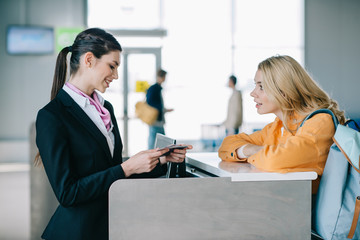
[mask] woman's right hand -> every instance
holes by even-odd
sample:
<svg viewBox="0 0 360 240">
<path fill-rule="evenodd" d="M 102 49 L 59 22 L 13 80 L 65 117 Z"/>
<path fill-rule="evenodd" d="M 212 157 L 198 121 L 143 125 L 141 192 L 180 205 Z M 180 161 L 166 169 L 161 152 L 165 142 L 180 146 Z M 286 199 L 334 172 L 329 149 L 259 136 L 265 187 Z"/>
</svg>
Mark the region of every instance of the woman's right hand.
<svg viewBox="0 0 360 240">
<path fill-rule="evenodd" d="M 122 167 L 125 174 L 125 178 L 133 174 L 138 174 L 146 172 L 149 172 L 153 170 L 159 162 L 159 157 L 169 151 L 169 149 L 165 149 L 161 150 L 157 149 L 150 149 L 152 150 L 148 150 L 142 151 L 131 157 L 126 161 L 121 164 Z"/>
</svg>

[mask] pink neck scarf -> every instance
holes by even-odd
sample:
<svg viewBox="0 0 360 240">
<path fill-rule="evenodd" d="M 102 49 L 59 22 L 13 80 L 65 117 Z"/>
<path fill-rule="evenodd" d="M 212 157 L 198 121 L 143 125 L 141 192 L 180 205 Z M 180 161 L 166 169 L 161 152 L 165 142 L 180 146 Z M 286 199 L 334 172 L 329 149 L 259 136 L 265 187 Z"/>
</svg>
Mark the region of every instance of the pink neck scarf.
<svg viewBox="0 0 360 240">
<path fill-rule="evenodd" d="M 91 105 L 95 106 L 95 107 L 99 114 L 106 127 L 107 131 L 108 129 L 108 132 L 111 126 L 110 121 L 111 123 L 111 119 L 109 111 L 104 107 L 102 105 L 99 100 L 97 95 L 95 92 L 92 94 L 92 98 L 88 96 L 88 95 L 84 93 L 72 84 L 68 82 L 66 82 L 66 86 L 78 94 L 89 99 Z"/>
</svg>

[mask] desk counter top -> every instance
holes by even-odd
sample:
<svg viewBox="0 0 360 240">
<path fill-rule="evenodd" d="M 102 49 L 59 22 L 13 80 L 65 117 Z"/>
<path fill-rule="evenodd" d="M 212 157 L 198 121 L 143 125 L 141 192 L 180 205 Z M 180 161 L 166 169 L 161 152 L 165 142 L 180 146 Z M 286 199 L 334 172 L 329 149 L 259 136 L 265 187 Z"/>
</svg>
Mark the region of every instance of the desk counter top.
<svg viewBox="0 0 360 240">
<path fill-rule="evenodd" d="M 186 162 L 189 165 L 203 170 L 217 176 L 222 177 L 231 177 L 232 181 L 272 181 L 295 180 L 314 180 L 318 177 L 316 172 L 295 172 L 282 174 L 282 173 L 267 172 L 261 171 L 257 169 L 252 165 L 248 163 L 234 162 L 230 162 L 222 161 L 218 156 L 218 152 L 201 152 L 197 153 L 187 153 Z"/>
</svg>

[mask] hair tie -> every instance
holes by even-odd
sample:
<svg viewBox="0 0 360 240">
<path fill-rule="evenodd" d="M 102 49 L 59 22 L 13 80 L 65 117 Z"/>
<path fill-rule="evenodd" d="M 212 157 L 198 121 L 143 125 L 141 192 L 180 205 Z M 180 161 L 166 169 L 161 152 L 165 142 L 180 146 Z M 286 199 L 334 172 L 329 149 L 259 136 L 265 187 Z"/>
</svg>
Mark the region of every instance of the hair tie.
<svg viewBox="0 0 360 240">
<path fill-rule="evenodd" d="M 72 46 L 68 46 L 68 51 L 71 52 L 72 52 Z"/>
</svg>

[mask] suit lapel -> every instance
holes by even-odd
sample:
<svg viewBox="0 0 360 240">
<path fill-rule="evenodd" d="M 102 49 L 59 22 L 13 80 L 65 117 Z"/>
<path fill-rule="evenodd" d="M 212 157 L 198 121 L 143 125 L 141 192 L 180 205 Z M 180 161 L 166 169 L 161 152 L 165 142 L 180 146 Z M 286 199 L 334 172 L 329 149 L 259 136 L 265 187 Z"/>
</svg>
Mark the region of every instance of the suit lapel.
<svg viewBox="0 0 360 240">
<path fill-rule="evenodd" d="M 104 150 L 108 159 L 112 159 L 111 155 L 107 141 L 105 137 L 95 124 L 74 100 L 62 89 L 58 93 L 57 97 L 62 101 L 65 106 L 67 106 L 67 111 L 77 119 L 85 128 L 96 140 L 99 144 Z"/>
<path fill-rule="evenodd" d="M 113 159 L 114 160 L 115 160 L 117 164 L 120 159 L 122 163 L 122 147 L 123 149 L 122 141 L 120 135 L 119 129 L 117 123 L 111 104 L 109 102 L 105 101 L 104 103 L 104 107 L 110 112 L 112 122 L 114 126 L 113 128 L 113 132 L 115 140 L 114 152 Z"/>
</svg>

